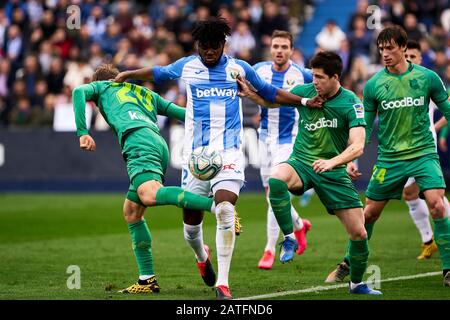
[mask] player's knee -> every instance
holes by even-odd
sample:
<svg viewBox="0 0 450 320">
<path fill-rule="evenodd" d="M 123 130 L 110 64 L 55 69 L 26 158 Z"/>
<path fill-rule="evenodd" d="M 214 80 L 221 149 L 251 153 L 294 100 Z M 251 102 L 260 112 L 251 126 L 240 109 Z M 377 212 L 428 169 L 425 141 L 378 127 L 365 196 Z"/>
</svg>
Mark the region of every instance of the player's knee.
<svg viewBox="0 0 450 320">
<path fill-rule="evenodd" d="M 436 198 L 428 201 L 428 204 L 430 208 L 430 212 L 432 216 L 433 219 L 438 219 L 443 218 L 446 214 L 444 203 L 442 198 Z"/>
<path fill-rule="evenodd" d="M 418 199 L 419 195 L 415 192 L 408 190 L 405 188 L 403 191 L 403 197 L 405 201 L 410 201 Z"/>
<path fill-rule="evenodd" d="M 270 186 L 270 180 L 272 179 L 276 179 L 281 181 L 286 182 L 286 177 L 282 170 L 278 169 L 273 171 L 272 171 L 270 176 L 269 179 L 269 188 Z"/>
<path fill-rule="evenodd" d="M 134 223 L 139 221 L 142 219 L 145 208 L 141 206 L 138 204 L 125 204 L 123 210 L 124 218 L 127 224 Z"/>
<path fill-rule="evenodd" d="M 365 223 L 375 223 L 378 219 L 381 213 L 381 211 L 375 204 L 368 200 L 367 200 L 365 209 L 364 210 L 364 219 Z"/>
<path fill-rule="evenodd" d="M 162 185 L 157 181 L 148 181 L 140 186 L 139 186 L 138 190 L 138 194 L 141 201 L 145 206 L 155 206 L 156 204 L 156 195 L 158 190 Z"/>
<path fill-rule="evenodd" d="M 378 219 L 379 216 L 375 214 L 371 213 L 365 213 L 365 223 L 369 223 L 370 224 L 375 223 Z"/>
<path fill-rule="evenodd" d="M 355 241 L 362 240 L 366 238 L 367 238 L 367 232 L 363 224 L 359 224 L 354 225 L 348 229 L 349 237 L 351 240 Z"/>
<path fill-rule="evenodd" d="M 200 210 L 194 210 L 183 208 L 183 222 L 188 225 L 199 225 L 203 220 L 203 212 Z"/>
<path fill-rule="evenodd" d="M 353 236 L 354 239 L 352 240 L 362 240 L 367 238 L 367 233 L 366 229 L 362 226 L 358 228 L 357 228 L 352 236 Z"/>
<path fill-rule="evenodd" d="M 217 225 L 218 229 L 223 230 L 225 230 L 230 229 L 234 227 L 234 212 L 235 208 L 234 205 L 229 202 L 225 201 L 218 204 L 217 203 L 216 210 L 216 215 Z"/>
</svg>

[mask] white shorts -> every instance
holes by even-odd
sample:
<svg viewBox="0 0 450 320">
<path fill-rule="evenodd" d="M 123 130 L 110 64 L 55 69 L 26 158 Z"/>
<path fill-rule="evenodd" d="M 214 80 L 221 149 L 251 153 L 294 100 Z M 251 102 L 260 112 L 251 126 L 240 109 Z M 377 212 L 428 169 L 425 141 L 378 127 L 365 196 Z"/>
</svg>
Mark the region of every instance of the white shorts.
<svg viewBox="0 0 450 320">
<path fill-rule="evenodd" d="M 181 186 L 184 190 L 208 197 L 211 193 L 214 194 L 218 189 L 227 190 L 239 195 L 240 190 L 243 186 L 245 181 L 244 168 L 245 165 L 243 152 L 240 150 L 229 150 L 221 152 L 223 163 L 223 168 L 216 177 L 208 181 L 203 181 L 196 178 L 190 173 L 187 163 L 182 165 L 182 178 Z"/>
<path fill-rule="evenodd" d="M 272 167 L 273 167 L 282 162 L 287 160 L 291 154 L 293 149 L 293 144 L 290 143 L 286 144 L 268 143 L 260 140 L 259 143 L 259 150 L 261 162 L 260 171 L 261 179 L 264 187 L 268 187 L 268 180 L 270 176 Z"/>
</svg>

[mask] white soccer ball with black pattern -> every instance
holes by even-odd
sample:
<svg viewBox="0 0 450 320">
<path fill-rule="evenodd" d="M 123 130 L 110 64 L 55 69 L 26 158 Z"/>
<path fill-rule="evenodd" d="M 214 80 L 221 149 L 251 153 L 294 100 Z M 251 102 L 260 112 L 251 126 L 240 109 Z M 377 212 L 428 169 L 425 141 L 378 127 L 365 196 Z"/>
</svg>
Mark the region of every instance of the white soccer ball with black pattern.
<svg viewBox="0 0 450 320">
<path fill-rule="evenodd" d="M 223 164 L 221 154 L 216 150 L 207 146 L 196 148 L 191 154 L 189 161 L 189 169 L 192 175 L 198 179 L 204 181 L 210 180 L 214 178 L 222 169 Z"/>
</svg>

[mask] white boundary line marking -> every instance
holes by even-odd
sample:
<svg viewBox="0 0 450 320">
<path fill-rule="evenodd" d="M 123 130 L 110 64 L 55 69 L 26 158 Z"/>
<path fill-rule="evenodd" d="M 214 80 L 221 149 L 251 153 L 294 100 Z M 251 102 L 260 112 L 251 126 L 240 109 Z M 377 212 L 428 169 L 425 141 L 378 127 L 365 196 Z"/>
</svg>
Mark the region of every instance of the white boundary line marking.
<svg viewBox="0 0 450 320">
<path fill-rule="evenodd" d="M 266 294 L 239 298 L 234 300 L 252 300 L 265 299 L 284 296 L 305 293 L 309 293 L 314 292 L 331 290 L 341 288 L 345 288 L 349 286 L 346 282 L 342 284 L 325 286 L 318 286 L 305 289 L 297 290 L 292 290 L 275 293 Z M 397 281 L 414 279 L 426 277 L 434 276 L 442 274 L 440 270 L 439 272 L 431 272 L 413 275 L 396 277 L 392 278 L 383 279 L 378 282 L 390 282 Z"/>
</svg>

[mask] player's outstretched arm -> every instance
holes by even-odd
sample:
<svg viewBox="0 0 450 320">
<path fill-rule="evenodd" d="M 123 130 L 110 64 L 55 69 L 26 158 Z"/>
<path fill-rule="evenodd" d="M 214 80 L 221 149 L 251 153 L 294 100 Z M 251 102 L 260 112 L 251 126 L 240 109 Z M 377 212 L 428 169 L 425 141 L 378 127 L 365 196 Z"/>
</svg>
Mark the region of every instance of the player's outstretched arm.
<svg viewBox="0 0 450 320">
<path fill-rule="evenodd" d="M 326 100 L 319 96 L 317 96 L 313 98 L 305 98 L 292 93 L 282 89 L 280 89 L 278 87 L 275 99 L 276 102 L 282 105 L 305 106 L 312 108 L 318 108 L 322 107 L 322 106 L 325 101 Z"/>
<path fill-rule="evenodd" d="M 246 97 L 250 99 L 259 105 L 269 108 L 276 108 L 282 105 L 290 105 L 294 107 L 300 105 L 307 106 L 313 108 L 321 107 L 324 101 L 324 99 L 318 96 L 317 96 L 312 99 L 304 98 L 297 95 L 291 93 L 285 90 L 277 88 L 276 93 L 275 99 L 276 103 L 269 102 L 263 98 L 256 92 L 252 89 L 246 79 L 238 75 L 237 80 L 239 87 L 239 91 L 238 95 L 241 97 Z"/>
<path fill-rule="evenodd" d="M 114 80 L 116 82 L 123 82 L 127 80 L 128 79 L 135 79 L 140 80 L 149 81 L 153 80 L 153 68 L 151 67 L 145 67 L 147 68 L 143 68 L 134 70 L 130 70 L 124 71 L 118 74 Z"/>
<path fill-rule="evenodd" d="M 328 160 L 320 159 L 315 161 L 312 166 L 315 172 L 319 173 L 331 170 L 334 168 L 343 164 L 346 164 L 362 155 L 363 153 L 365 141 L 365 128 L 361 126 L 350 128 L 349 136 L 348 147 L 340 154 L 333 158 Z"/>
<path fill-rule="evenodd" d="M 238 96 L 242 97 L 246 97 L 248 98 L 257 104 L 268 108 L 274 108 L 279 107 L 282 105 L 276 103 L 272 103 L 264 99 L 253 90 L 250 86 L 246 79 L 241 77 L 240 75 L 236 78 L 239 88 Z"/>
</svg>

